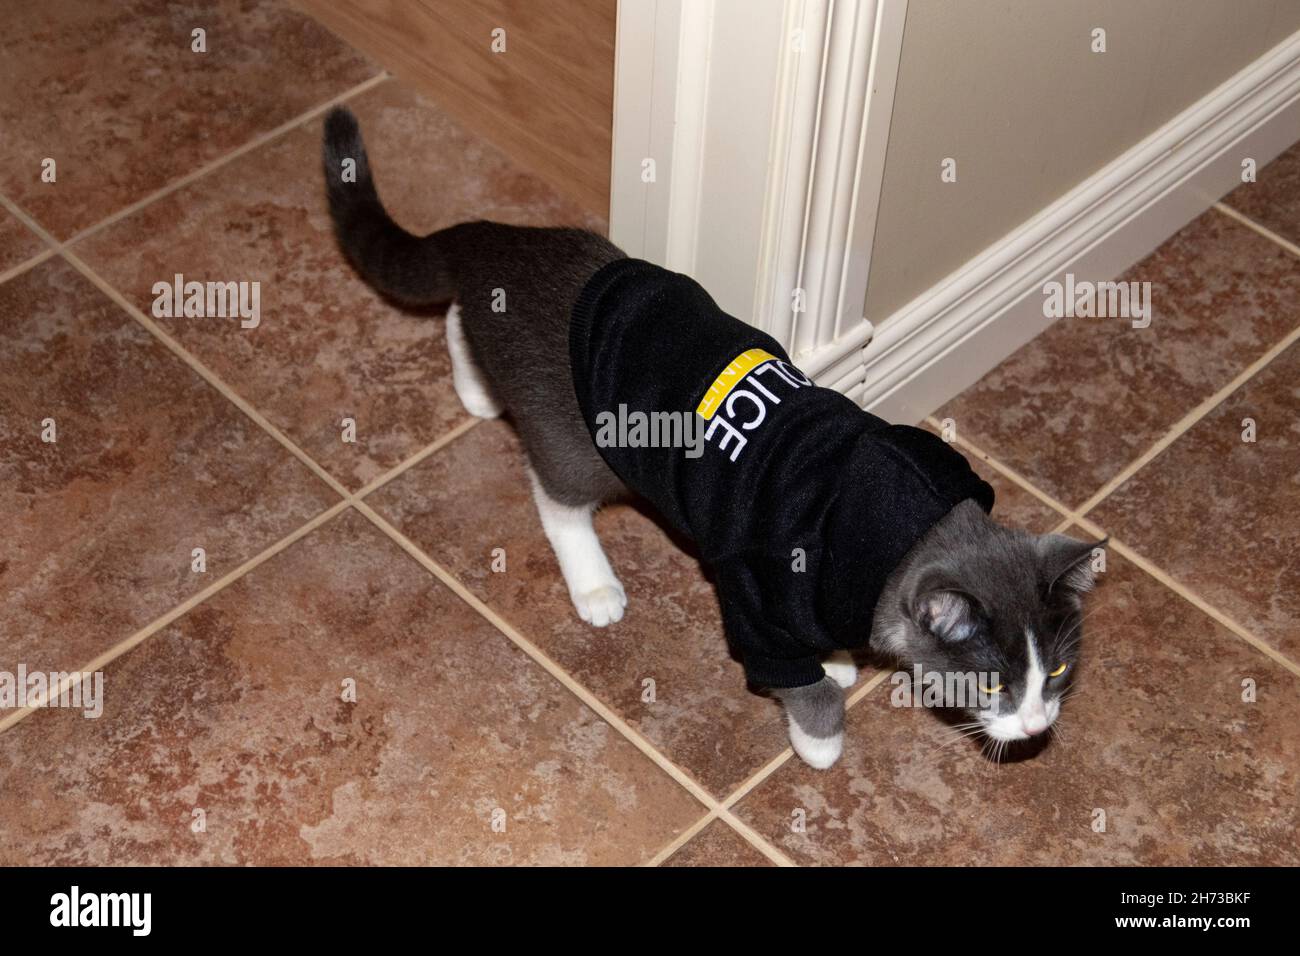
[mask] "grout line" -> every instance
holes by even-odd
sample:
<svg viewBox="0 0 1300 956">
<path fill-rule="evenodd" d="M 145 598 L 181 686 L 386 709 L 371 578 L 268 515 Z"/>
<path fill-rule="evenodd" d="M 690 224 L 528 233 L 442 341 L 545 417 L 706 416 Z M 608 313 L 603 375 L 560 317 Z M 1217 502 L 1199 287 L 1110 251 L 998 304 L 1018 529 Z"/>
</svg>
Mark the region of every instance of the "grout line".
<svg viewBox="0 0 1300 956">
<path fill-rule="evenodd" d="M 778 850 L 740 821 L 733 818 L 711 794 L 635 729 L 538 647 L 526 638 L 492 608 L 475 595 L 453 575 L 427 555 L 420 547 L 363 501 L 357 500 L 353 506 L 450 590 L 472 607 L 530 658 L 629 741 L 648 758 L 718 817 L 725 820 L 761 852 L 780 865 L 789 866 L 795 865 Z"/>
<path fill-rule="evenodd" d="M 892 671 L 882 670 L 849 696 L 846 702 L 846 711 L 850 710 L 868 696 L 872 691 L 889 677 Z"/>
<path fill-rule="evenodd" d="M 4 195 L 0 193 L 0 205 L 6 209 L 25 226 L 39 237 L 48 247 L 46 251 L 49 256 L 62 252 L 62 244 L 49 232 L 15 202 Z"/>
<path fill-rule="evenodd" d="M 471 416 L 452 429 L 393 468 L 374 479 L 348 497 L 360 500 L 396 478 L 457 439 L 484 421 L 486 419 Z"/>
<path fill-rule="evenodd" d="M 129 637 L 117 643 L 71 674 L 60 681 L 57 693 L 51 688 L 40 702 L 12 712 L 0 720 L 0 732 L 7 730 L 41 707 L 52 696 L 60 696 L 81 682 L 82 674 L 96 672 L 184 614 L 223 589 L 334 517 L 349 506 L 349 501 L 343 500 L 336 503 L 208 586 L 195 594 Z"/>
<path fill-rule="evenodd" d="M 1257 650 L 1294 674 L 1300 677 L 1300 665 L 1289 658 L 1255 635 L 1245 627 L 1174 578 L 1164 570 L 1121 541 L 1111 537 L 1107 547 L 1112 547 L 1127 560 L 1138 567 L 1161 584 L 1178 595 Z M 1091 533 L 1098 533 L 1101 529 L 1088 519 L 1080 517 L 1079 524 Z"/>
<path fill-rule="evenodd" d="M 1294 256 L 1300 257 L 1300 246 L 1285 238 L 1219 200 L 1212 208 L 1244 225 L 1258 234 L 1276 244 Z"/>
<path fill-rule="evenodd" d="M 381 488 L 433 454 L 455 441 L 484 420 L 476 417 L 472 417 L 436 439 L 356 492 L 348 495 L 348 504 L 353 504 Z"/>
<path fill-rule="evenodd" d="M 99 232 L 160 199 L 180 190 L 217 169 L 307 123 L 326 111 L 387 81 L 390 75 L 385 72 L 377 75 L 265 132 L 259 134 L 235 149 L 207 163 L 75 234 L 60 245 L 70 246 Z"/>
<path fill-rule="evenodd" d="M 1185 415 L 1160 439 L 1113 477 L 1078 508 L 1076 514 L 1081 517 L 1094 509 L 1098 504 L 1195 425 L 1300 338 L 1300 326 L 1298 326 L 1224 386 L 1204 400 Z"/>
<path fill-rule="evenodd" d="M 799 866 L 753 829 L 726 809 L 720 807 L 718 811 L 718 818 L 728 824 L 736 832 L 778 866 L 792 868 Z"/>
<path fill-rule="evenodd" d="M 56 254 L 56 249 L 47 247 L 40 252 L 15 266 L 0 273 L 0 285 L 33 268 Z"/>
<path fill-rule="evenodd" d="M 714 809 L 709 811 L 691 826 L 685 830 L 657 852 L 654 856 L 640 864 L 643 867 L 651 868 L 659 866 L 665 862 L 678 850 L 687 844 L 690 840 L 707 827 L 709 823 L 718 818 L 718 811 Z"/>
<path fill-rule="evenodd" d="M 729 810 L 785 764 L 794 755 L 791 747 L 787 746 L 766 764 L 744 781 L 728 796 L 721 803 L 722 808 Z"/>
</svg>

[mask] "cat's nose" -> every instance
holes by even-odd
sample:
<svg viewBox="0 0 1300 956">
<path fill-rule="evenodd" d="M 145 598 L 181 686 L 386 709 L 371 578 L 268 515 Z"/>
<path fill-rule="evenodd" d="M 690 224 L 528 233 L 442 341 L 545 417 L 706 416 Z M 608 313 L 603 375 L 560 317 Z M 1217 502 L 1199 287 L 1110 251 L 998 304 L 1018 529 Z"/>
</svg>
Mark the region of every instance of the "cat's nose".
<svg viewBox="0 0 1300 956">
<path fill-rule="evenodd" d="M 1048 725 L 1045 716 L 1032 715 L 1022 718 L 1022 728 L 1025 733 L 1031 736 L 1036 736 L 1046 731 Z"/>
</svg>

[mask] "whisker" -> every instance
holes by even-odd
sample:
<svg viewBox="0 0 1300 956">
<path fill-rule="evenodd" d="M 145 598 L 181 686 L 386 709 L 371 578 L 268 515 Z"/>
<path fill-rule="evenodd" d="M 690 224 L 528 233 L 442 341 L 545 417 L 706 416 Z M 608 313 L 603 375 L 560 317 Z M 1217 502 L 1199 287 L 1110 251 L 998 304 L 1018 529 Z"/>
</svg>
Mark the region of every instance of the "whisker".
<svg viewBox="0 0 1300 956">
<path fill-rule="evenodd" d="M 963 728 L 954 729 L 943 735 L 941 739 L 946 742 L 956 739 L 961 739 L 965 737 L 974 735 L 980 731 L 979 726 L 971 726 Z"/>
<path fill-rule="evenodd" d="M 963 740 L 969 739 L 978 736 L 982 731 L 980 723 L 976 722 L 975 724 L 956 731 L 947 735 L 940 743 L 940 748 L 945 749 L 954 745 Z"/>
<path fill-rule="evenodd" d="M 1065 636 L 1066 638 L 1077 629 L 1081 628 L 1084 623 L 1098 612 L 1101 608 L 1095 608 L 1075 621 L 1070 630 Z M 1058 639 L 1060 630 L 1058 627 Z"/>
</svg>

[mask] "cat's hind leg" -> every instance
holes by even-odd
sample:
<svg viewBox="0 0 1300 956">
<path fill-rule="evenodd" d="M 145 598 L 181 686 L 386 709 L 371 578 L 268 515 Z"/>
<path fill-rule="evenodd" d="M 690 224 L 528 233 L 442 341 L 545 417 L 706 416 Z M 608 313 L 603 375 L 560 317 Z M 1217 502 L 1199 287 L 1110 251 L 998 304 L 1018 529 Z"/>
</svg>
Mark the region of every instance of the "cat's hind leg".
<svg viewBox="0 0 1300 956">
<path fill-rule="evenodd" d="M 598 628 L 622 619 L 627 600 L 623 586 L 615 575 L 596 535 L 592 521 L 596 504 L 572 506 L 558 501 L 549 495 L 530 467 L 529 473 L 542 525 L 558 560 L 572 600 L 580 617 Z"/>
<path fill-rule="evenodd" d="M 446 337 L 452 369 L 453 386 L 462 404 L 469 413 L 481 418 L 489 419 L 498 417 L 504 409 L 495 395 L 487 378 L 474 362 L 463 329 L 463 320 L 459 304 L 453 303 L 448 309 L 446 319 Z"/>
<path fill-rule="evenodd" d="M 774 694 L 782 701 L 787 716 L 790 741 L 793 749 L 805 763 L 816 769 L 826 769 L 838 761 L 843 749 L 845 704 L 843 689 L 829 674 L 817 683 L 802 687 L 773 690 Z"/>
</svg>

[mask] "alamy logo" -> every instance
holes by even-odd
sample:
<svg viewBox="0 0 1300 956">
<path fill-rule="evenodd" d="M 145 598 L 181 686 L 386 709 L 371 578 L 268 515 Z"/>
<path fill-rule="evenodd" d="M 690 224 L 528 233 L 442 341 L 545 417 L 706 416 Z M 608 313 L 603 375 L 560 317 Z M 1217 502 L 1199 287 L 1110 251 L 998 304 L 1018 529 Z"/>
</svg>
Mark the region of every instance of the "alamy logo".
<svg viewBox="0 0 1300 956">
<path fill-rule="evenodd" d="M 183 274 L 176 273 L 171 283 L 160 281 L 154 284 L 151 291 L 155 297 L 151 311 L 155 318 L 185 317 L 190 318 L 214 318 L 239 317 L 241 329 L 256 329 L 260 323 L 260 282 L 256 281 L 185 281 Z"/>
<path fill-rule="evenodd" d="M 889 679 L 893 687 L 890 698 L 893 707 L 991 709 L 997 700 L 1002 684 L 998 673 L 925 671 L 918 663 L 911 672 L 897 671 Z"/>
<path fill-rule="evenodd" d="M 151 893 L 82 893 L 77 885 L 73 885 L 69 893 L 56 893 L 51 898 L 50 924 L 55 927 L 131 927 L 134 936 L 149 936 L 151 929 Z"/>
<path fill-rule="evenodd" d="M 596 427 L 595 442 L 598 447 L 653 448 L 685 448 L 685 457 L 693 459 L 699 458 L 703 454 L 704 434 L 703 419 L 696 413 L 675 411 L 671 412 L 657 412 L 629 411 L 626 404 L 619 404 L 617 412 L 601 411 L 595 417 Z"/>
<path fill-rule="evenodd" d="M 58 707 L 82 710 L 85 717 L 92 719 L 100 717 L 103 711 L 103 672 L 51 672 L 33 671 L 29 673 L 25 664 L 19 664 L 17 672 L 0 671 L 0 710 L 31 707 Z"/>
<path fill-rule="evenodd" d="M 1043 288 L 1044 297 L 1043 315 L 1048 318 L 1078 317 L 1117 318 L 1131 318 L 1133 328 L 1145 329 L 1152 323 L 1151 282 L 1076 282 L 1073 273 L 1067 273 L 1064 283 L 1053 281 L 1046 283 Z"/>
</svg>

